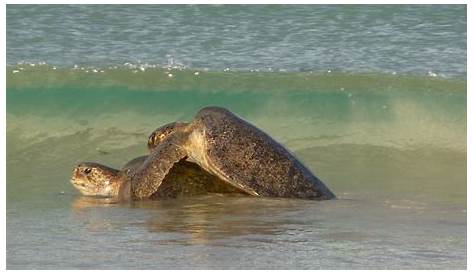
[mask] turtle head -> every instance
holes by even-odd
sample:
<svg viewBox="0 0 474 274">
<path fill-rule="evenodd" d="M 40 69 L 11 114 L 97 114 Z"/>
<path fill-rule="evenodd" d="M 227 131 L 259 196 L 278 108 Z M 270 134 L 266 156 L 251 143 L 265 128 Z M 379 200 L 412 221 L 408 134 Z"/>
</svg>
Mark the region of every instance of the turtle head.
<svg viewBox="0 0 474 274">
<path fill-rule="evenodd" d="M 77 165 L 74 169 L 72 173 L 71 183 L 83 194 L 89 196 L 97 196 L 112 197 L 117 196 L 122 182 L 118 175 L 119 171 L 117 170 L 100 164 L 88 162 L 84 162 Z"/>
<path fill-rule="evenodd" d="M 150 151 L 152 150 L 164 141 L 170 136 L 177 132 L 180 132 L 186 129 L 188 125 L 188 123 L 177 122 L 174 122 L 167 124 L 157 129 L 151 133 L 148 139 L 148 148 Z"/>
</svg>

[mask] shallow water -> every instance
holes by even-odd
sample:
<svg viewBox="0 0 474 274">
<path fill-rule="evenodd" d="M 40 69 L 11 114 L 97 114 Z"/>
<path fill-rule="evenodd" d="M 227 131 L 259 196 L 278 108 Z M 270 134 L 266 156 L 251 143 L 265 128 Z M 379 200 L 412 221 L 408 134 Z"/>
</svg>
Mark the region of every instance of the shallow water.
<svg viewBox="0 0 474 274">
<path fill-rule="evenodd" d="M 258 7 L 251 17 L 245 7 L 233 18 L 228 7 L 144 8 L 106 7 L 102 8 L 7 6 L 7 183 L 7 269 L 394 269 L 466 269 L 466 249 L 466 109 L 465 6 L 397 7 L 393 10 L 371 6 L 366 9 L 328 6 L 309 7 Z M 177 120 L 189 121 L 200 108 L 208 105 L 224 106 L 261 128 L 287 147 L 337 195 L 339 199 L 323 202 L 289 199 L 236 197 L 217 195 L 124 204 L 80 196 L 69 183 L 72 168 L 79 161 L 97 161 L 117 168 L 136 156 L 145 154 L 148 134 L 162 124 Z M 279 17 L 300 26 L 299 31 L 291 31 L 307 40 L 275 42 L 278 32 L 258 40 L 232 40 L 236 33 L 259 36 L 272 25 L 269 32 L 281 30 Z M 343 24 L 348 17 L 358 20 L 360 28 L 370 39 L 363 45 L 373 53 L 366 58 L 356 54 L 361 45 L 351 47 L 329 41 L 332 31 L 347 39 L 359 28 L 354 24 Z M 236 52 L 224 42 L 211 51 L 189 42 L 205 30 L 209 37 L 222 37 L 243 51 L 229 59 L 225 50 Z M 157 35 L 151 48 L 135 43 L 146 18 L 159 21 L 149 31 L 158 33 L 171 23 L 176 32 Z M 409 58 L 382 53 L 392 43 L 375 30 L 382 28 L 403 41 Z M 93 33 L 94 28 L 113 30 L 116 25 L 131 33 L 128 37 L 105 31 L 102 44 Z M 201 27 L 176 18 L 184 15 L 210 19 Z M 265 51 L 263 45 L 270 45 L 296 53 L 282 55 Z M 351 57 L 345 62 L 330 57 L 343 47 Z M 318 18 L 334 28 L 303 24 Z M 59 24 L 48 24 L 65 12 L 73 14 Z M 330 54 L 322 55 L 308 45 L 318 43 Z M 249 20 L 260 27 L 243 29 L 239 23 Z M 227 12 L 225 25 L 214 23 L 224 16 L 216 10 Z M 258 71 L 269 64 L 278 64 L 273 71 Z M 297 51 L 298 46 L 310 51 L 305 58 Z M 119 22 L 109 19 L 118 13 L 125 19 Z M 427 59 L 421 45 L 435 54 Z M 266 54 L 248 55 L 258 47 Z M 67 35 L 74 35 L 82 43 L 73 43 Z M 143 22 L 129 19 L 139 14 L 143 16 Z M 325 19 L 332 11 L 336 19 L 330 22 Z M 326 71 L 334 67 L 345 67 L 343 71 Z M 385 63 L 387 55 L 399 61 Z M 403 32 L 402 24 L 413 24 Z M 128 20 L 137 24 L 120 25 Z M 66 26 L 74 32 L 64 32 Z"/>
<path fill-rule="evenodd" d="M 240 268 L 273 269 L 378 269 L 461 268 L 465 267 L 465 215 L 460 208 L 432 207 L 422 202 L 386 200 L 369 201 L 359 198 L 345 198 L 317 203 L 309 201 L 274 199 L 230 198 L 214 196 L 143 203 L 127 206 L 96 204 L 88 199 L 64 195 L 60 197 L 51 195 L 57 202 L 56 206 L 35 214 L 30 212 L 19 222 L 14 211 L 10 211 L 8 240 L 15 243 L 15 248 L 8 249 L 9 268 L 33 268 L 164 269 Z M 24 257 L 30 258 L 26 264 Z M 34 225 L 24 226 L 26 222 Z"/>
</svg>

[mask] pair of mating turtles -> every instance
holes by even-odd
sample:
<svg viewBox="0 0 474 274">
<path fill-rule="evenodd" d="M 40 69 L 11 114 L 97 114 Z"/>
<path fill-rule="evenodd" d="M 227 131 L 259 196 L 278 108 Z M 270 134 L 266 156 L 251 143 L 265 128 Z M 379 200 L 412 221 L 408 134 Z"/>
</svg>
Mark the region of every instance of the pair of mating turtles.
<svg viewBox="0 0 474 274">
<path fill-rule="evenodd" d="M 136 158 L 125 165 L 120 171 L 100 164 L 87 162 L 79 164 L 74 170 L 71 181 L 83 194 L 88 195 L 115 197 L 122 201 L 177 196 L 181 194 L 194 194 L 214 192 L 221 193 L 239 193 L 254 196 L 304 198 L 311 199 L 331 199 L 336 196 L 285 148 L 262 131 L 225 109 L 217 107 L 206 107 L 199 111 L 191 123 L 174 122 L 158 128 L 150 136 L 148 141 L 149 155 Z"/>
</svg>

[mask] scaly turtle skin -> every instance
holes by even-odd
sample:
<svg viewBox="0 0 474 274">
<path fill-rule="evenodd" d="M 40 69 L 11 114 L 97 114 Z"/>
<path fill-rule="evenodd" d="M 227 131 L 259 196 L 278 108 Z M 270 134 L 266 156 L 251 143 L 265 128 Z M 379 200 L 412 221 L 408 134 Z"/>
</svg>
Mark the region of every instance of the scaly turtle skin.
<svg viewBox="0 0 474 274">
<path fill-rule="evenodd" d="M 186 158 L 196 163 L 206 171 L 218 177 L 223 181 L 247 194 L 255 196 L 303 198 L 323 200 L 336 198 L 334 194 L 308 169 L 280 144 L 256 127 L 238 117 L 226 109 L 215 107 L 206 107 L 199 111 L 191 123 L 172 123 L 159 128 L 150 135 L 148 145 L 151 151 L 150 155 L 140 167 L 126 173 L 123 193 L 130 193 L 125 199 L 142 199 L 150 197 L 160 188 L 166 176 L 175 164 Z"/>
<path fill-rule="evenodd" d="M 77 165 L 72 172 L 71 182 L 75 188 L 79 190 L 83 194 L 89 196 L 94 196 L 113 197 L 118 196 L 119 190 L 122 183 L 122 179 L 119 175 L 119 170 L 114 169 L 97 163 L 88 162 L 84 162 Z"/>
</svg>

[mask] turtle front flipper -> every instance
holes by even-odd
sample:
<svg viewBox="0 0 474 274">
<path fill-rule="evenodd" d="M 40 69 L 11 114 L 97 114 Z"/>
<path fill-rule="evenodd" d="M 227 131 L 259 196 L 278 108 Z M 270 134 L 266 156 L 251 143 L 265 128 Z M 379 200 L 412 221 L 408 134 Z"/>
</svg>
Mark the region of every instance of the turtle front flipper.
<svg viewBox="0 0 474 274">
<path fill-rule="evenodd" d="M 130 187 L 130 194 L 132 199 L 136 200 L 148 198 L 157 191 L 166 176 L 173 166 L 174 164 L 187 157 L 187 151 L 181 147 L 186 137 L 178 134 L 168 139 L 152 150 L 151 153 L 141 166 L 135 170 L 130 171 L 127 177 L 128 184 L 125 184 Z"/>
</svg>

